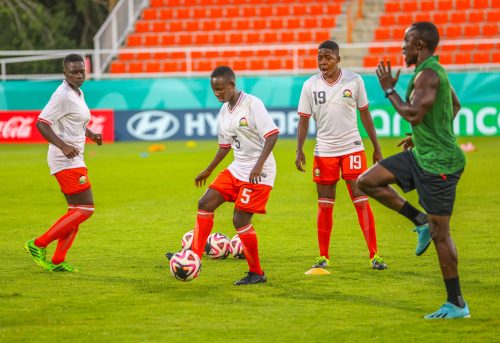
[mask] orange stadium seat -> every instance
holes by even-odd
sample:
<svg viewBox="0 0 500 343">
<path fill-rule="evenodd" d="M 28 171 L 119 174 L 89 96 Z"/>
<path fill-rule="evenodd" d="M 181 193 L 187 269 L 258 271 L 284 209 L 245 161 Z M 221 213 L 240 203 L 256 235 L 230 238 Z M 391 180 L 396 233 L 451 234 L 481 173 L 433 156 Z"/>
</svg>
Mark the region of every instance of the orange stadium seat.
<svg viewBox="0 0 500 343">
<path fill-rule="evenodd" d="M 454 8 L 458 10 L 466 10 L 470 8 L 470 4 L 471 5 L 469 0 L 455 0 L 454 4 Z"/>
<path fill-rule="evenodd" d="M 418 8 L 418 2 L 416 1 L 404 1 L 402 4 L 402 10 L 407 13 L 410 13 L 416 11 Z"/>
<path fill-rule="evenodd" d="M 435 8 L 435 1 L 433 0 L 424 0 L 420 2 L 420 10 L 428 12 L 429 11 L 433 11 Z"/>
<path fill-rule="evenodd" d="M 489 8 L 489 0 L 474 0 L 473 7 L 476 8 L 485 9 Z M 495 1 L 492 1 L 492 3 L 495 3 Z"/>
<path fill-rule="evenodd" d="M 456 53 L 455 56 L 454 60 L 455 64 L 463 65 L 471 63 L 471 54 L 469 53 Z"/>
<path fill-rule="evenodd" d="M 488 25 L 484 25 L 482 29 L 482 32 L 484 36 L 494 36 L 498 34 L 499 30 L 498 24 L 486 24 Z"/>
<path fill-rule="evenodd" d="M 440 63 L 445 65 L 452 64 L 453 62 L 453 55 L 449 53 L 443 53 L 438 55 L 439 57 L 439 61 Z"/>
<path fill-rule="evenodd" d="M 120 61 L 113 61 L 110 66 L 110 72 L 113 73 L 125 73 L 126 69 L 126 65 L 124 62 Z"/>
<path fill-rule="evenodd" d="M 473 54 L 473 63 L 489 63 L 490 61 L 490 54 L 486 52 L 477 52 Z"/>
<path fill-rule="evenodd" d="M 397 16 L 396 16 L 392 14 L 383 14 L 380 18 L 380 25 L 384 26 L 388 26 L 395 25 L 396 23 Z"/>
<path fill-rule="evenodd" d="M 450 0 L 441 0 L 443 1 L 438 1 L 438 9 L 442 11 L 448 11 L 453 9 L 453 2 Z"/>
<path fill-rule="evenodd" d="M 385 11 L 388 12 L 399 12 L 401 11 L 400 2 L 398 1 L 390 1 L 385 4 Z"/>
<path fill-rule="evenodd" d="M 343 12 L 344 0 L 299 0 L 150 0 L 148 5 L 134 25 L 134 30 L 126 37 L 126 45 L 132 47 L 159 47 L 223 45 L 225 46 L 247 44 L 277 44 L 316 43 L 330 38 L 330 31 L 336 24 L 336 16 Z M 218 63 L 228 63 L 238 70 L 246 69 L 259 70 L 269 67 L 273 69 L 292 69 L 294 64 L 290 49 L 277 50 L 259 50 L 238 53 L 231 51 L 226 53 L 214 52 L 193 51 L 192 56 L 193 62 L 189 70 L 210 70 Z M 175 54 L 164 52 L 160 53 L 119 53 L 116 60 L 110 66 L 111 72 L 137 73 L 177 72 L 186 68 L 184 53 Z M 299 59 L 302 66 L 312 62 L 311 68 L 316 68 L 316 48 L 312 55 Z M 407 0 L 413 3 L 403 6 L 407 11 L 416 6 L 418 0 Z M 386 40 L 391 39 L 392 28 L 385 33 Z M 407 17 L 404 22 L 409 22 Z"/>
</svg>

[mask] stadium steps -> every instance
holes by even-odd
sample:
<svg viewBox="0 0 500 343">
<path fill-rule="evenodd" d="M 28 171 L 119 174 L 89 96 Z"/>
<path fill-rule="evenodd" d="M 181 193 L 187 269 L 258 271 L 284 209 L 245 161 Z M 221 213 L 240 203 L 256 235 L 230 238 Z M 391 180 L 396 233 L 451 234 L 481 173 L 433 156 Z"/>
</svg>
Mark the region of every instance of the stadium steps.
<svg viewBox="0 0 500 343">
<path fill-rule="evenodd" d="M 194 52 L 191 57 L 193 71 L 211 71 L 216 65 L 229 64 L 236 70 L 293 70 L 293 55 L 286 48 L 286 44 L 316 43 L 332 38 L 332 30 L 337 24 L 336 18 L 344 11 L 344 0 L 303 0 L 299 1 L 277 0 L 151 0 L 149 7 L 144 10 L 133 31 L 127 36 L 125 48 L 149 47 L 153 48 L 174 47 L 247 47 L 253 45 L 283 45 L 285 49 L 277 51 L 270 50 L 230 51 Z M 119 53 L 117 59 L 111 63 L 110 72 L 115 73 L 186 72 L 186 53 Z M 308 49 L 298 52 L 299 68 L 315 69 L 317 51 Z"/>
<path fill-rule="evenodd" d="M 418 21 L 433 21 L 440 32 L 441 40 L 458 40 L 469 39 L 474 40 L 486 38 L 498 38 L 500 31 L 500 1 L 496 0 L 406 0 L 402 1 L 392 0 L 387 0 L 384 7 L 385 13 L 380 16 L 378 27 L 374 31 L 373 42 L 396 41 L 402 41 L 405 30 L 411 23 Z M 472 43 L 467 45 L 463 44 L 457 45 L 442 45 L 436 50 L 442 64 L 473 64 L 500 63 L 500 44 L 489 44 Z M 394 65 L 402 65 L 403 61 L 400 46 L 383 48 L 377 47 L 371 47 L 363 61 L 364 67 L 371 67 L 376 66 L 382 57 L 390 59 Z"/>
</svg>

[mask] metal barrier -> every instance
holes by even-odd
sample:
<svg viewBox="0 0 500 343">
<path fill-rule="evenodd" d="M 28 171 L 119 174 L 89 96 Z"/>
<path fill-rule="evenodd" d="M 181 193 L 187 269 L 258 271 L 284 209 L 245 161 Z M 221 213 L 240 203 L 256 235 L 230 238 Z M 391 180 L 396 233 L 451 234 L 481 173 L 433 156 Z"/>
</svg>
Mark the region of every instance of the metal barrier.
<svg viewBox="0 0 500 343">
<path fill-rule="evenodd" d="M 100 49 L 98 54 L 95 50 L 48 50 L 26 51 L 0 51 L 0 67 L 2 80 L 31 79 L 60 79 L 62 74 L 33 75 L 7 75 L 6 64 L 55 59 L 60 58 L 70 53 L 79 53 L 87 60 L 93 57 L 93 65 L 92 72 L 87 75 L 88 78 L 102 79 L 119 78 L 140 78 L 145 77 L 150 78 L 170 76 L 188 77 L 193 76 L 206 76 L 208 72 L 200 72 L 193 69 L 193 53 L 220 52 L 231 51 L 235 52 L 250 51 L 287 51 L 292 58 L 293 64 L 292 69 L 272 70 L 238 70 L 238 75 L 249 75 L 310 74 L 318 69 L 307 69 L 299 67 L 300 51 L 317 50 L 317 44 L 300 44 L 292 45 L 283 44 L 279 45 L 209 46 L 166 48 L 124 48 Z M 119 53 L 183 53 L 186 64 L 186 70 L 180 72 L 162 73 L 110 73 L 104 72 L 102 60 L 96 58 L 96 55 L 106 55 L 110 59 Z M 401 47 L 401 41 L 396 42 L 364 43 L 341 44 L 341 56 L 357 55 L 364 56 L 370 48 L 380 48 Z M 460 64 L 446 65 L 446 70 L 473 71 L 485 71 L 500 70 L 500 63 L 489 63 L 485 64 Z M 489 44 L 500 46 L 500 38 L 491 39 L 447 40 L 440 42 L 439 46 L 458 46 L 463 48 L 468 45 Z M 340 66 L 359 73 L 373 73 L 374 67 L 364 68 L 361 61 L 359 59 L 359 65 L 346 65 L 345 58 Z M 395 68 L 403 67 L 403 72 L 408 71 L 402 65 Z"/>
<path fill-rule="evenodd" d="M 149 0 L 120 0 L 116 5 L 93 39 L 94 43 L 93 60 L 93 70 L 96 78 L 99 78 L 101 74 L 107 67 L 116 53 L 116 50 L 120 47 L 130 31 L 132 31 L 136 19 L 149 4 Z"/>
</svg>

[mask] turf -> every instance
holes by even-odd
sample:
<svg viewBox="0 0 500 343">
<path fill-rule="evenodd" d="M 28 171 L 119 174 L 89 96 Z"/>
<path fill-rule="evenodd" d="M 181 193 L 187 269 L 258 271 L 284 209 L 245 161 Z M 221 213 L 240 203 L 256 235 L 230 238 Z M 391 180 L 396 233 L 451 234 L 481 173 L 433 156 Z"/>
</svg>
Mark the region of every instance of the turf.
<svg viewBox="0 0 500 343">
<path fill-rule="evenodd" d="M 268 214 L 255 216 L 254 224 L 259 238 L 262 264 L 268 276 L 268 284 L 236 288 L 231 282 L 242 277 L 247 270 L 246 261 L 230 259 L 220 261 L 204 260 L 200 277 L 191 282 L 179 282 L 170 275 L 164 254 L 180 248 L 182 235 L 193 227 L 197 202 L 205 190 L 195 188 L 193 179 L 210 161 L 217 147 L 215 141 L 199 142 L 196 147 L 187 147 L 184 142 L 165 142 L 166 151 L 147 153 L 148 143 L 121 143 L 99 147 L 90 144 L 85 153 L 97 207 L 95 215 L 82 226 L 67 259 L 82 271 L 78 274 L 47 273 L 38 268 L 22 248 L 24 242 L 40 234 L 65 212 L 65 203 L 55 180 L 47 174 L 46 145 L 0 145 L 0 234 L 1 261 L 0 266 L 0 342 L 46 341 L 51 342 L 183 342 L 188 341 L 237 342 L 489 342 L 498 340 L 499 310 L 499 215 L 500 138 L 473 138 L 477 151 L 468 154 L 468 165 L 459 186 L 451 233 L 458 247 L 462 289 L 471 309 L 472 319 L 430 322 L 422 320 L 423 315 L 437 309 L 446 299 L 434 248 L 421 257 L 414 256 L 416 239 L 409 222 L 372 201 L 378 229 L 379 250 L 390 268 L 384 271 L 371 271 L 364 241 L 345 186 L 340 183 L 335 210 L 331 276 L 303 275 L 317 255 L 315 226 L 316 196 L 311 178 L 312 142 L 307 145 L 308 171 L 305 175 L 294 169 L 295 145 L 294 140 L 280 140 L 275 151 L 278 164 L 278 177 L 268 205 Z M 232 237 L 231 203 L 217 210 L 214 230 Z M 396 139 L 383 139 L 384 155 L 396 153 Z M 408 197 L 416 204 L 415 193 Z"/>
</svg>

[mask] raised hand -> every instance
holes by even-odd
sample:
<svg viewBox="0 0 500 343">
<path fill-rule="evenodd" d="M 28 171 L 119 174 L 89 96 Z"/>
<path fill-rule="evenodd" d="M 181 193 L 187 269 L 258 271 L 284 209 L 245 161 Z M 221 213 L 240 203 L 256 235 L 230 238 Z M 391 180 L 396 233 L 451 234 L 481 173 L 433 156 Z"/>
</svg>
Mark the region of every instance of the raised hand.
<svg viewBox="0 0 500 343">
<path fill-rule="evenodd" d="M 376 72 L 379 82 L 381 86 L 384 91 L 391 88 L 394 88 L 399 78 L 399 77 L 401 70 L 400 68 L 396 73 L 395 77 L 392 76 L 391 64 L 389 60 L 385 61 L 387 62 L 387 66 L 385 65 L 383 59 L 379 64 L 377 68 Z"/>
</svg>

